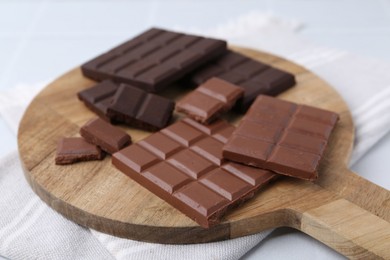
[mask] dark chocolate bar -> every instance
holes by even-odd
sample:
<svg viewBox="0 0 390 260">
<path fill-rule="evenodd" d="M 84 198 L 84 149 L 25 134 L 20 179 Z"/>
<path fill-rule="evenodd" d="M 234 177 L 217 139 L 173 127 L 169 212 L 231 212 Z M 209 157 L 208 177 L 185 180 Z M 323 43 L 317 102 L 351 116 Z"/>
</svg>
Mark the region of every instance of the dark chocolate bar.
<svg viewBox="0 0 390 260">
<path fill-rule="evenodd" d="M 118 88 L 117 84 L 110 80 L 106 80 L 99 83 L 89 88 L 78 93 L 78 98 L 83 101 L 86 106 L 102 118 L 108 121 L 113 121 L 107 117 L 107 108 L 111 103 L 114 95 Z"/>
<path fill-rule="evenodd" d="M 227 210 L 240 204 L 246 200 L 253 197 L 256 191 L 278 176 L 272 172 L 225 161 L 222 157 L 222 146 L 235 128 L 224 121 L 218 121 L 208 126 L 202 125 L 191 119 L 187 118 L 149 136 L 145 139 L 114 154 L 112 162 L 118 169 L 149 190 L 191 218 L 202 226 L 207 228 L 218 223 Z"/>
<path fill-rule="evenodd" d="M 309 180 L 315 180 L 318 176 L 318 166 L 328 142 L 331 133 L 338 119 L 338 115 L 336 113 L 304 105 L 298 105 L 294 103 L 267 96 L 260 95 L 253 104 L 223 148 L 223 154 L 224 158 L 237 162 L 274 171 L 286 175 Z"/>
<path fill-rule="evenodd" d="M 103 160 L 105 153 L 98 147 L 85 141 L 82 137 L 71 137 L 69 138 L 63 138 L 59 140 L 56 153 L 55 162 L 57 165 L 61 165 L 70 164 L 83 161 L 98 160 Z"/>
<path fill-rule="evenodd" d="M 211 78 L 180 100 L 176 105 L 176 109 L 178 112 L 182 112 L 199 122 L 207 124 L 213 121 L 221 114 L 231 109 L 236 102 L 243 94 L 243 89 L 218 78 Z"/>
<path fill-rule="evenodd" d="M 112 79 L 117 82 L 131 84 L 149 92 L 159 92 L 186 74 L 226 52 L 226 42 L 221 40 L 206 38 L 178 33 L 156 28 L 152 28 L 132 39 L 116 47 L 86 63 L 81 66 L 82 71 L 85 76 L 98 81 L 108 79 Z"/>
<path fill-rule="evenodd" d="M 87 141 L 98 146 L 103 150 L 110 154 L 114 153 L 127 146 L 131 144 L 131 137 L 125 132 L 117 127 L 111 125 L 110 123 L 106 122 L 99 118 L 95 118 L 90 120 L 80 128 L 80 135 Z"/>
<path fill-rule="evenodd" d="M 278 69 L 233 51 L 228 51 L 227 53 L 208 65 L 202 67 L 186 78 L 191 84 L 200 85 L 212 77 L 218 77 L 231 83 L 241 87 L 244 89 L 244 94 L 237 104 L 236 109 L 242 112 L 246 111 L 258 95 L 263 94 L 274 96 L 286 90 L 295 85 L 295 77 L 290 73 Z"/>
<path fill-rule="evenodd" d="M 134 127 L 150 131 L 156 131 L 166 126 L 169 122 L 172 116 L 175 104 L 174 102 L 166 98 L 152 94 L 126 84 L 121 84 L 119 88 L 116 92 L 107 110 L 107 117 L 117 122 L 121 122 Z"/>
</svg>

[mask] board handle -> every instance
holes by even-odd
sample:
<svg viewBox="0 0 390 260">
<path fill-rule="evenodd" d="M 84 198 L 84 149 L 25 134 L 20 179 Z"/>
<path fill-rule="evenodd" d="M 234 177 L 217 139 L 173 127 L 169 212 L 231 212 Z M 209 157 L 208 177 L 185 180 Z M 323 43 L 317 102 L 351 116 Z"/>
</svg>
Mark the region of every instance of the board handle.
<svg viewBox="0 0 390 260">
<path fill-rule="evenodd" d="M 375 184 L 367 180 L 346 168 L 338 174 L 327 175 L 327 178 L 319 178 L 317 184 L 328 190 L 332 191 L 356 205 L 389 222 L 390 222 L 390 191 Z"/>
<path fill-rule="evenodd" d="M 359 207 L 345 199 L 337 199 L 319 207 L 310 209 L 302 214 L 300 225 L 300 229 L 304 232 L 319 240 L 339 252 L 351 259 L 390 259 L 390 223 L 366 210 Z"/>
</svg>

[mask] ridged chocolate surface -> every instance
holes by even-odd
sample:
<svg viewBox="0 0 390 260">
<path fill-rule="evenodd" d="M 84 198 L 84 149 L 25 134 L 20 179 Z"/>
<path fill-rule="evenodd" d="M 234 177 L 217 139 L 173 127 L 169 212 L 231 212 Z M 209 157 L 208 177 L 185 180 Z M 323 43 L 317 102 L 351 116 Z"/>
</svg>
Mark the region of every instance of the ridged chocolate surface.
<svg viewBox="0 0 390 260">
<path fill-rule="evenodd" d="M 84 102 L 85 105 L 94 112 L 102 118 L 108 121 L 112 121 L 107 117 L 107 108 L 111 103 L 114 95 L 118 88 L 117 84 L 110 80 L 105 80 L 85 90 L 81 91 L 77 94 L 79 99 Z"/>
<path fill-rule="evenodd" d="M 132 39 L 118 46 L 82 65 L 81 69 L 84 75 L 98 81 L 110 79 L 120 83 L 129 83 L 142 89 L 149 92 L 159 92 L 175 81 L 194 69 L 223 54 L 226 50 L 226 43 L 225 41 L 178 33 L 156 28 L 152 28 Z"/>
<path fill-rule="evenodd" d="M 211 78 L 205 82 L 193 91 L 188 94 L 176 103 L 176 110 L 185 114 L 197 121 L 208 124 L 214 120 L 223 113 L 231 109 L 236 102 L 243 94 L 243 90 L 239 87 L 218 78 Z"/>
<path fill-rule="evenodd" d="M 318 176 L 318 167 L 328 142 L 330 135 L 339 117 L 336 113 L 304 105 L 298 105 L 294 103 L 263 95 L 260 95 L 253 104 L 223 148 L 223 156 L 227 159 L 249 165 L 271 170 L 286 175 L 309 180 L 315 180 Z"/>
<path fill-rule="evenodd" d="M 223 120 L 207 126 L 202 125 L 191 119 L 186 118 L 150 136 L 145 139 L 118 152 L 113 155 L 113 164 L 124 173 L 204 227 L 208 227 L 218 223 L 225 212 L 231 208 L 254 196 L 254 193 L 267 183 L 277 177 L 271 172 L 226 161 L 222 157 L 222 146 L 235 128 Z"/>
<path fill-rule="evenodd" d="M 175 104 L 174 102 L 166 98 L 153 94 L 147 92 L 133 86 L 126 84 L 122 84 L 119 86 L 111 80 L 106 80 L 78 93 L 79 99 L 85 103 L 85 105 L 101 117 L 107 121 L 118 123 L 123 123 L 138 128 L 150 131 L 155 131 L 165 127 L 171 119 Z"/>
<path fill-rule="evenodd" d="M 116 122 L 121 122 L 134 127 L 150 131 L 156 131 L 166 126 L 170 121 L 175 106 L 174 102 L 166 98 L 149 93 L 135 87 L 125 84 L 121 84 L 113 97 L 111 104 L 107 107 L 107 116 Z"/>
<path fill-rule="evenodd" d="M 290 73 L 278 69 L 233 51 L 228 51 L 227 53 L 209 64 L 197 70 L 186 78 L 194 85 L 199 85 L 213 77 L 217 77 L 239 86 L 245 91 L 236 108 L 242 112 L 246 111 L 258 95 L 263 94 L 274 96 L 286 90 L 295 85 L 295 77 Z"/>
<path fill-rule="evenodd" d="M 85 138 L 88 142 L 94 144 L 98 146 L 103 150 L 111 154 L 118 151 L 123 148 L 131 144 L 131 137 L 127 133 L 122 130 L 99 118 L 95 118 L 90 120 L 85 124 L 81 127 L 80 132 L 81 136 Z"/>
</svg>

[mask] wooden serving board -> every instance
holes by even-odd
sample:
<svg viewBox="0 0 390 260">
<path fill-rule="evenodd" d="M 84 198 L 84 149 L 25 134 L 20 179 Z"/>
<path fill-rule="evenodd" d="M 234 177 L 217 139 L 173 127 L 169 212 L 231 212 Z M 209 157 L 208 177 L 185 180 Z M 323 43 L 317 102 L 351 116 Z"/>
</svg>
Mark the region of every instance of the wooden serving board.
<svg viewBox="0 0 390 260">
<path fill-rule="evenodd" d="M 348 170 L 347 165 L 353 143 L 354 129 L 350 113 L 345 103 L 336 91 L 313 73 L 300 66 L 269 54 L 247 49 L 233 48 L 238 51 L 296 75 L 297 85 L 279 96 L 283 99 L 314 106 L 337 112 L 341 118 L 332 137 L 324 159 L 320 167 L 320 178 L 314 183 L 288 178 L 282 178 L 258 193 L 255 197 L 237 209 L 227 214 L 222 223 L 210 229 L 204 229 L 187 217 L 133 181 L 111 165 L 111 157 L 107 156 L 103 161 L 85 162 L 67 166 L 57 166 L 54 162 L 57 141 L 62 137 L 78 136 L 80 126 L 95 115 L 77 99 L 76 93 L 96 83 L 83 77 L 79 68 L 72 70 L 51 83 L 32 101 L 21 122 L 18 135 L 19 151 L 27 179 L 34 191 L 51 207 L 69 219 L 79 224 L 116 236 L 149 242 L 181 244 L 217 241 L 253 234 L 269 228 L 288 226 L 298 229 L 321 241 L 350 258 L 390 258 L 390 192 L 362 178 Z M 149 133 L 127 127 L 122 127 L 137 141 L 146 137 Z M 172 98 L 176 98 L 181 95 L 177 89 L 163 94 Z M 237 116 L 229 115 L 228 120 L 237 120 Z"/>
</svg>

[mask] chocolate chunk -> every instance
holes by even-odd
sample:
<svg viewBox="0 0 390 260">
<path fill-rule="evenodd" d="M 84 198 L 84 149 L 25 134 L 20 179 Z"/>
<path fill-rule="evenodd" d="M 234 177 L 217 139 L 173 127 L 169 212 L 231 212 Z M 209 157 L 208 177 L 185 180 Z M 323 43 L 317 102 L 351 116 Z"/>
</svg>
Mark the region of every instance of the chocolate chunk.
<svg viewBox="0 0 390 260">
<path fill-rule="evenodd" d="M 83 101 L 86 106 L 98 115 L 107 121 L 113 121 L 107 117 L 107 108 L 111 103 L 114 95 L 118 88 L 118 87 L 112 80 L 106 80 L 91 87 L 78 93 L 78 98 Z"/>
<path fill-rule="evenodd" d="M 103 160 L 105 153 L 98 147 L 85 141 L 82 137 L 73 137 L 71 138 L 62 138 L 58 143 L 57 147 L 57 151 L 55 159 L 55 163 L 58 165 L 70 164 L 82 161 L 99 160 Z"/>
<path fill-rule="evenodd" d="M 207 124 L 213 121 L 221 114 L 231 109 L 236 102 L 243 94 L 243 90 L 239 87 L 218 78 L 211 78 L 187 95 L 176 104 L 176 108 L 178 112 L 182 112 L 199 122 Z"/>
<path fill-rule="evenodd" d="M 207 126 L 201 124 L 191 119 L 187 118 L 149 136 L 143 140 L 124 149 L 114 154 L 112 162 L 118 169 L 155 194 L 204 227 L 209 227 L 218 223 L 227 210 L 239 205 L 246 200 L 252 198 L 257 191 L 266 184 L 275 179 L 277 175 L 269 171 L 241 165 L 227 161 L 222 158 L 222 146 L 234 129 L 234 127 L 225 121 L 219 121 Z"/>
<path fill-rule="evenodd" d="M 266 96 L 260 95 L 253 104 L 223 148 L 223 157 L 229 160 L 274 171 L 282 174 L 303 179 L 314 180 L 318 178 L 318 166 L 328 142 L 331 133 L 338 119 L 338 115 L 336 113 L 304 105 L 300 105 Z"/>
<path fill-rule="evenodd" d="M 118 46 L 82 65 L 81 69 L 84 75 L 95 80 L 100 81 L 106 79 L 112 79 L 117 82 L 131 84 L 148 92 L 159 92 L 189 72 L 226 52 L 226 42 L 224 41 L 183 34 L 155 28 L 152 28 L 132 39 Z"/>
<path fill-rule="evenodd" d="M 134 127 L 150 131 L 156 131 L 166 126 L 171 119 L 175 103 L 163 97 L 148 93 L 140 89 L 122 83 L 114 96 L 111 104 L 107 110 L 107 116 L 115 121 L 124 123 Z"/>
<path fill-rule="evenodd" d="M 131 137 L 125 132 L 117 127 L 113 126 L 99 118 L 89 120 L 86 124 L 81 127 L 80 132 L 81 136 L 85 138 L 85 140 L 100 147 L 103 150 L 110 154 L 114 153 L 127 146 L 131 144 Z"/>
<path fill-rule="evenodd" d="M 238 86 L 244 89 L 244 95 L 237 103 L 236 110 L 243 112 L 245 112 L 259 94 L 273 95 L 277 95 L 282 92 L 295 85 L 295 80 L 294 75 L 265 64 L 233 51 L 228 51 L 227 53 L 209 64 L 202 67 L 186 78 L 191 84 L 200 85 L 212 77 L 218 77 Z"/>
</svg>

